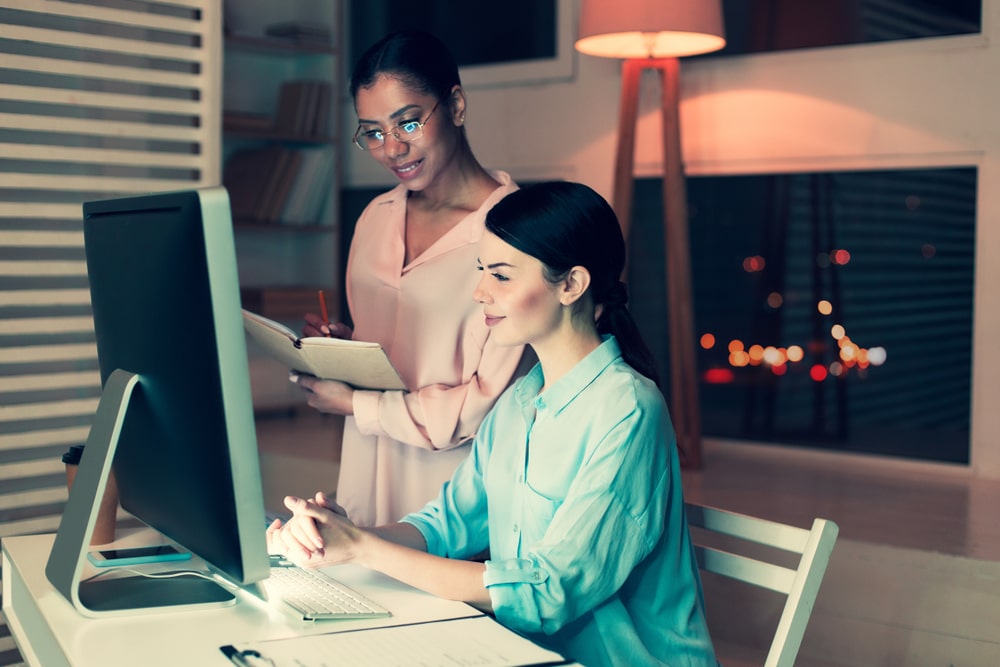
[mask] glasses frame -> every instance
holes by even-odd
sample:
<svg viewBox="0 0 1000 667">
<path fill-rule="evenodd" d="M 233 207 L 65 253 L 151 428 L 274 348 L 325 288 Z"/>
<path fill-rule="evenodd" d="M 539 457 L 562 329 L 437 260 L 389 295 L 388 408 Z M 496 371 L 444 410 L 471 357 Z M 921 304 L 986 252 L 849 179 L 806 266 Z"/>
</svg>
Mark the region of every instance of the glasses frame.
<svg viewBox="0 0 1000 667">
<path fill-rule="evenodd" d="M 352 139 L 352 143 L 360 149 L 366 152 L 370 152 L 384 148 L 386 139 L 390 134 L 397 142 L 404 143 L 408 143 L 423 137 L 423 129 L 441 103 L 441 100 L 438 100 L 427 115 L 422 121 L 406 121 L 393 126 L 391 130 L 387 131 L 381 131 L 382 135 L 382 141 L 379 145 L 372 148 L 368 148 L 359 141 L 362 134 L 362 126 L 359 125 Z M 402 125 L 416 124 L 420 132 L 419 136 L 414 136 L 404 137 L 400 135 Z"/>
</svg>

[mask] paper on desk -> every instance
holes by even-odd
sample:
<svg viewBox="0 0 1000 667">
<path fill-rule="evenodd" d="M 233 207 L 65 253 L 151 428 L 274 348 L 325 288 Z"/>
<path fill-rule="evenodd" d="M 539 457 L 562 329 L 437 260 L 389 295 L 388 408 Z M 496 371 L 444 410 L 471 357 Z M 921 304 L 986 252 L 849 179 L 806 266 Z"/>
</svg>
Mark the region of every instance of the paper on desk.
<svg viewBox="0 0 1000 667">
<path fill-rule="evenodd" d="M 540 647 L 506 628 L 487 616 L 474 617 L 416 624 L 249 643 L 233 647 L 221 647 L 225 654 L 239 653 L 260 656 L 260 661 L 252 664 L 268 664 L 277 667 L 334 667 L 338 665 L 420 665 L 424 667 L 516 667 L 566 664 L 566 660 L 558 654 Z"/>
</svg>

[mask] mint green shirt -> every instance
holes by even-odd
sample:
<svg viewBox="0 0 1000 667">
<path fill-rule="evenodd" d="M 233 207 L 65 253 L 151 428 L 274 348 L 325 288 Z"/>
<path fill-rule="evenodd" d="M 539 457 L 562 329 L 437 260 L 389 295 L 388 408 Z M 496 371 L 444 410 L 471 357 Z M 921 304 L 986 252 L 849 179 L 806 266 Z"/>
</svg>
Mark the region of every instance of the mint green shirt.
<svg viewBox="0 0 1000 667">
<path fill-rule="evenodd" d="M 588 667 L 662 665 L 677 667 L 713 667 L 717 664 L 705 621 L 701 584 L 685 517 L 675 437 L 663 398 L 656 386 L 623 362 L 616 339 L 609 337 L 563 378 L 539 394 L 544 382 L 540 364 L 507 390 L 481 425 L 469 456 L 459 467 L 436 499 L 402 520 L 421 530 L 431 554 L 462 559 L 490 548 L 484 579 L 498 621 Z"/>
</svg>

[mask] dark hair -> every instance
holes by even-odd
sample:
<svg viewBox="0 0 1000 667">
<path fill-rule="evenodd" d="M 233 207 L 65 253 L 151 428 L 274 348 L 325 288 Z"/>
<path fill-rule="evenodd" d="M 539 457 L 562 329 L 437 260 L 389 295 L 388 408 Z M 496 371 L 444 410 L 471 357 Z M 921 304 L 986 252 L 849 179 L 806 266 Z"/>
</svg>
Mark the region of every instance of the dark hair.
<svg viewBox="0 0 1000 667">
<path fill-rule="evenodd" d="M 434 96 L 441 100 L 447 100 L 454 86 L 461 85 L 457 63 L 449 50 L 438 38 L 426 32 L 411 30 L 389 33 L 366 50 L 355 65 L 350 84 L 351 95 L 356 98 L 358 90 L 373 85 L 379 75 L 390 75 L 402 81 L 408 88 Z"/>
<path fill-rule="evenodd" d="M 627 291 L 620 278 L 625 262 L 626 248 L 619 223 L 613 210 L 604 198 L 583 184 L 561 181 L 551 181 L 528 186 L 507 195 L 488 212 L 485 223 L 486 229 L 510 245 L 542 262 L 546 279 L 555 282 L 561 281 L 573 266 L 583 266 L 591 273 L 590 293 L 595 306 L 603 306 L 597 322 L 597 332 L 603 334 L 611 333 L 618 339 L 624 360 L 636 370 L 658 384 L 654 360 L 627 308 Z"/>
</svg>

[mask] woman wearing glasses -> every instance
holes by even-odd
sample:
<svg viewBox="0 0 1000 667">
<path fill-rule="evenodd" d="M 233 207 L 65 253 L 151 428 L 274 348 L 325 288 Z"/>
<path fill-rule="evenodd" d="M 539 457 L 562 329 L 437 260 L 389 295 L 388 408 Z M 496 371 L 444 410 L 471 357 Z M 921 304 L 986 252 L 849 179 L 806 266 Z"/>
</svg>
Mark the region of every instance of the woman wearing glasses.
<svg viewBox="0 0 1000 667">
<path fill-rule="evenodd" d="M 484 169 L 473 154 L 464 129 L 467 103 L 454 58 L 440 41 L 425 33 L 408 31 L 388 35 L 365 51 L 356 66 L 350 84 L 359 123 L 353 142 L 396 177 L 400 184 L 371 201 L 356 223 L 347 266 L 346 289 L 354 330 L 341 323 L 327 324 L 316 314 L 307 314 L 304 335 L 327 335 L 379 342 L 386 350 L 410 391 L 356 391 L 346 384 L 306 377 L 296 380 L 307 393 L 309 405 L 323 412 L 346 415 L 337 499 L 358 526 L 395 521 L 432 499 L 463 458 L 483 417 L 514 376 L 524 348 L 494 346 L 477 306 L 468 298 L 479 276 L 473 268 L 487 210 L 517 187 L 506 173 Z"/>
</svg>

